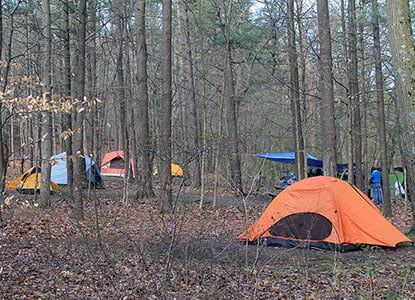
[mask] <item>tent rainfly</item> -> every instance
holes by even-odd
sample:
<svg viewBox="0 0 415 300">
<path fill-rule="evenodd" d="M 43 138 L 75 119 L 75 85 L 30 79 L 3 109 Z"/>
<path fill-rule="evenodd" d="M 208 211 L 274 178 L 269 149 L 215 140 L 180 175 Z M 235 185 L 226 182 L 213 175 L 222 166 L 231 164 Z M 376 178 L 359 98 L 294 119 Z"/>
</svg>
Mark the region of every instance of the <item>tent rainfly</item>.
<svg viewBox="0 0 415 300">
<path fill-rule="evenodd" d="M 66 152 L 62 152 L 62 153 L 52 156 L 54 163 L 51 170 L 51 179 L 57 184 L 61 186 L 66 187 L 67 183 L 67 159 Z M 85 170 L 86 179 L 95 187 L 103 187 L 104 182 L 99 169 L 95 163 L 89 156 L 85 155 L 85 162 L 86 172 Z"/>
<path fill-rule="evenodd" d="M 281 153 L 259 154 L 254 154 L 253 156 L 264 158 L 273 161 L 288 164 L 295 164 L 295 160 L 296 160 L 295 156 L 296 152 L 279 152 Z M 307 154 L 307 163 L 308 167 L 318 168 L 322 168 L 323 166 L 323 162 L 315 157 L 308 153 Z M 348 168 L 348 164 L 337 164 L 337 171 L 341 171 Z"/>
<path fill-rule="evenodd" d="M 119 151 L 115 151 L 106 153 L 103 158 L 101 164 L 101 175 L 104 176 L 113 176 L 124 177 L 125 173 L 125 164 L 124 151 L 120 150 Z M 131 157 L 130 162 L 132 169 L 133 175 L 135 174 L 134 171 L 134 162 L 132 158 Z"/>
<path fill-rule="evenodd" d="M 318 176 L 305 179 L 295 183 L 280 193 L 270 204 L 259 219 L 245 232 L 240 235 L 238 239 L 254 242 L 259 240 L 263 245 L 277 245 L 289 247 L 315 248 L 340 251 L 346 251 L 358 249 L 363 245 L 373 245 L 385 247 L 397 247 L 400 243 L 413 242 L 385 219 L 380 211 L 366 195 L 354 186 L 342 180 L 333 177 L 323 176 Z"/>
</svg>

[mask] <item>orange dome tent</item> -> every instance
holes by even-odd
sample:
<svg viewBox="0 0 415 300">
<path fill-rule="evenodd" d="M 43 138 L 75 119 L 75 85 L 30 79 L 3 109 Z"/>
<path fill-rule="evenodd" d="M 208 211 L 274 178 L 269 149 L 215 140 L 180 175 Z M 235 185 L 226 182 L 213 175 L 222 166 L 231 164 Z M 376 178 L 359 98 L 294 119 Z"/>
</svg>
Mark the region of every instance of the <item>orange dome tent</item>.
<svg viewBox="0 0 415 300">
<path fill-rule="evenodd" d="M 238 239 L 247 239 L 251 242 L 259 240 L 265 245 L 277 245 L 289 247 L 306 247 L 345 251 L 354 249 L 363 244 L 390 247 L 395 247 L 402 242 L 412 242 L 389 222 L 385 219 L 380 211 L 366 195 L 355 187 L 344 181 L 333 177 L 318 176 L 302 180 L 292 185 L 275 197 L 259 219 L 247 231 L 240 235 Z"/>
<path fill-rule="evenodd" d="M 124 151 L 120 150 L 119 151 L 115 151 L 106 153 L 103 158 L 101 163 L 101 167 L 100 171 L 102 176 L 119 176 L 123 177 L 125 174 L 125 162 Z M 130 162 L 132 168 L 133 176 L 135 175 L 134 168 L 134 162 L 132 158 L 131 157 Z"/>
</svg>

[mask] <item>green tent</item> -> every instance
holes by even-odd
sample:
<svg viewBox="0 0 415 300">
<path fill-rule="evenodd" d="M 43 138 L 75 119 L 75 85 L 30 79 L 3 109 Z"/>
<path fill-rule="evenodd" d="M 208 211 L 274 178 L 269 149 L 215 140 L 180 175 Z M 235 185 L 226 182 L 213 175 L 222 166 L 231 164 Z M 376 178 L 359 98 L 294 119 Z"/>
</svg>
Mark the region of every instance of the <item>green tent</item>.
<svg viewBox="0 0 415 300">
<path fill-rule="evenodd" d="M 394 172 L 389 174 L 389 183 L 392 185 L 396 183 L 397 181 L 402 184 L 403 184 L 404 179 L 404 175 L 403 173 L 398 171 L 394 171 Z"/>
<path fill-rule="evenodd" d="M 394 170 L 389 174 L 389 178 L 390 190 L 392 196 L 395 196 L 404 195 L 405 191 L 404 190 L 404 177 L 403 168 L 394 168 Z"/>
</svg>

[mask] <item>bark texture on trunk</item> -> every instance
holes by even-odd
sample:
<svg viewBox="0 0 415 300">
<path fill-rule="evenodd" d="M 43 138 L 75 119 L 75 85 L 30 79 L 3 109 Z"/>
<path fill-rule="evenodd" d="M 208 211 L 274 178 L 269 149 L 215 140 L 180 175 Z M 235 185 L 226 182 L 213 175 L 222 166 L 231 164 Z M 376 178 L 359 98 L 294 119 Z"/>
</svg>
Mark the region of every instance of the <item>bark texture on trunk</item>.
<svg viewBox="0 0 415 300">
<path fill-rule="evenodd" d="M 321 115 L 325 117 L 321 118 L 322 134 L 321 132 L 323 148 L 323 173 L 327 176 L 337 176 L 336 157 L 336 135 L 334 113 L 334 96 L 333 89 L 332 66 L 331 37 L 329 15 L 328 4 L 327 0 L 317 0 L 318 24 L 320 47 L 320 65 L 321 87 Z"/>
<path fill-rule="evenodd" d="M 360 104 L 358 76 L 357 46 L 356 14 L 355 0 L 348 0 L 348 27 L 349 31 L 348 38 L 348 45 L 350 60 L 348 71 L 349 83 L 349 98 L 351 103 L 353 116 L 352 128 L 353 150 L 353 154 L 355 165 L 355 173 L 350 171 L 354 168 L 349 168 L 349 177 L 352 176 L 356 178 L 355 183 L 358 188 L 362 190 L 362 168 L 361 164 L 362 158 L 361 127 Z"/>
<path fill-rule="evenodd" d="M 372 0 L 372 14 L 373 36 L 374 44 L 373 49 L 375 69 L 376 85 L 377 112 L 378 118 L 378 130 L 380 154 L 380 163 L 382 170 L 382 181 L 384 204 L 384 215 L 390 217 L 392 214 L 390 199 L 389 173 L 388 152 L 387 148 L 386 129 L 385 121 L 384 98 L 383 83 L 382 64 L 379 26 L 378 5 L 377 0 Z"/>
<path fill-rule="evenodd" d="M 126 102 L 126 97 L 124 73 L 124 30 L 125 22 L 123 9 L 124 5 L 123 1 L 121 0 L 116 3 L 118 8 L 115 8 L 116 18 L 116 35 L 117 53 L 116 74 L 118 87 L 117 92 L 119 108 L 120 139 L 120 149 L 123 149 L 125 162 L 124 169 L 124 178 L 123 195 L 125 201 L 128 196 L 128 184 L 129 176 L 132 176 L 130 166 L 130 153 L 129 149 L 128 136 Z"/>
<path fill-rule="evenodd" d="M 362 21 L 359 24 L 359 51 L 361 63 L 360 70 L 360 87 L 361 95 L 360 99 L 361 109 L 361 113 L 362 147 L 362 178 L 364 179 L 362 185 L 362 191 L 366 194 L 368 194 L 368 180 L 370 173 L 368 154 L 368 143 L 367 120 L 367 109 L 368 97 L 366 85 L 367 84 L 366 67 L 365 60 L 366 62 L 365 46 L 366 48 L 365 37 L 365 25 Z M 365 0 L 360 0 L 360 9 L 362 15 L 365 10 Z"/>
<path fill-rule="evenodd" d="M 83 131 L 84 111 L 77 111 L 75 114 L 74 134 L 73 138 L 74 170 L 74 219 L 84 219 L 83 204 L 83 189 L 85 178 L 85 165 L 83 149 Z M 78 38 L 77 61 L 76 68 L 77 68 L 75 89 L 76 93 L 76 99 L 81 100 L 85 97 L 85 60 L 86 26 L 86 0 L 80 0 L 78 9 L 79 13 L 78 20 Z"/>
<path fill-rule="evenodd" d="M 398 106 L 401 108 L 399 112 L 402 127 L 403 144 L 404 164 L 407 170 L 408 188 L 412 199 L 415 199 L 415 130 L 415 95 L 415 68 L 415 42 L 412 35 L 410 12 L 408 0 L 389 0 L 386 2 L 389 33 L 389 37 L 392 53 L 392 61 L 397 83 Z M 415 201 L 411 201 L 413 221 L 411 231 L 415 231 Z"/>
<path fill-rule="evenodd" d="M 172 150 L 171 139 L 172 135 L 171 130 L 172 104 L 172 31 L 172 0 L 163 0 L 162 5 L 162 38 L 162 103 L 160 110 L 160 123 L 161 127 L 160 140 L 160 166 L 161 190 L 162 190 L 160 206 L 160 211 L 165 212 L 170 211 L 172 204 L 172 183 L 171 172 Z"/>
<path fill-rule="evenodd" d="M 294 0 L 287 0 L 287 7 L 288 15 L 287 22 L 288 44 L 288 50 L 290 70 L 290 83 L 289 92 L 292 104 L 292 114 L 294 121 L 294 127 L 296 151 L 297 180 L 301 180 L 305 178 L 307 173 L 305 164 L 306 160 L 305 155 L 304 139 L 302 129 L 301 103 L 300 100 L 299 75 L 298 71 L 296 42 L 294 18 Z"/>
<path fill-rule="evenodd" d="M 234 82 L 232 64 L 232 54 L 228 18 L 228 12 L 226 8 L 226 1 L 222 0 L 220 4 L 220 9 L 219 13 L 220 19 L 220 28 L 225 39 L 224 52 L 224 96 L 226 111 L 226 120 L 230 154 L 229 152 L 230 175 L 231 183 L 236 193 L 243 194 L 241 167 L 239 153 L 239 140 L 237 120 L 236 105 Z"/>
<path fill-rule="evenodd" d="M 148 90 L 147 79 L 148 81 L 147 68 L 147 50 L 145 28 L 146 0 L 139 0 L 137 3 L 136 22 L 137 42 L 137 93 L 135 110 L 137 114 L 137 118 L 135 118 L 135 123 L 137 138 L 137 163 L 136 170 L 137 174 L 138 188 L 136 194 L 136 199 L 154 197 L 154 193 L 151 178 L 152 174 L 151 151 L 152 148 L 149 129 L 149 116 L 148 111 L 149 107 Z"/>
<path fill-rule="evenodd" d="M 52 117 L 50 111 L 44 111 L 42 119 L 42 153 L 41 170 L 42 168 L 40 187 L 40 206 L 44 208 L 50 207 L 50 189 L 51 167 L 51 163 L 50 159 L 52 155 Z M 42 79 L 45 85 L 44 94 L 46 104 L 50 103 L 52 90 L 51 83 L 52 85 L 52 67 L 51 63 L 52 57 L 52 50 L 51 19 L 50 0 L 43 0 L 42 6 L 43 14 L 43 24 L 44 46 L 42 62 L 43 68 L 42 73 Z"/>
<path fill-rule="evenodd" d="M 0 195 L 2 195 L 4 191 L 5 187 L 6 174 L 7 170 L 8 156 L 7 146 L 4 142 L 4 136 L 3 116 L 3 111 L 2 102 L 0 102 Z M 3 59 L 3 2 L 4 1 L 0 0 L 0 60 Z M 6 86 L 3 86 L 2 91 L 5 92 Z"/>
<path fill-rule="evenodd" d="M 89 155 L 98 165 L 99 163 L 97 152 L 97 141 L 98 133 L 97 126 L 99 126 L 97 111 L 98 104 L 95 101 L 97 97 L 97 49 L 96 45 L 97 29 L 97 2 L 93 1 L 89 1 L 87 4 L 87 8 L 89 19 L 89 30 L 90 34 L 88 38 L 87 51 L 87 84 L 87 98 L 94 103 L 87 113 L 87 119 L 84 123 L 87 131 L 86 138 L 87 143 L 84 147 L 85 154 Z"/>
<path fill-rule="evenodd" d="M 64 81 L 64 101 L 71 99 L 72 80 L 71 77 L 71 67 L 70 44 L 70 37 L 69 0 L 65 0 L 64 15 L 65 32 L 64 41 L 64 66 L 65 70 Z M 66 152 L 67 160 L 66 162 L 67 166 L 67 189 L 69 198 L 72 199 L 73 195 L 73 163 L 72 154 L 73 156 L 72 147 L 72 134 L 68 134 L 64 142 L 64 148 Z M 69 111 L 69 113 L 63 113 L 63 122 L 62 127 L 63 131 L 72 131 L 72 115 Z"/>
<path fill-rule="evenodd" d="M 346 129 L 347 151 L 346 155 L 347 155 L 348 166 L 350 166 L 348 169 L 348 181 L 350 184 L 354 184 L 353 175 L 354 154 L 353 149 L 353 119 L 354 115 L 353 110 L 354 109 L 349 89 L 347 89 L 347 125 Z M 341 11 L 342 29 L 343 45 L 344 57 L 343 61 L 345 65 L 349 69 L 350 59 L 348 43 L 348 34 L 346 28 L 347 28 L 347 24 L 344 0 L 341 0 Z M 350 72 L 347 72 L 347 76 L 349 76 Z"/>
<path fill-rule="evenodd" d="M 196 98 L 193 69 L 193 58 L 191 48 L 191 43 L 188 16 L 188 9 L 186 1 L 179 1 L 180 23 L 181 27 L 180 38 L 182 42 L 183 60 L 182 58 L 183 76 L 182 86 L 183 92 L 183 101 L 185 101 L 185 106 L 187 107 L 185 115 L 186 124 L 188 129 L 189 136 L 185 137 L 188 139 L 190 160 L 192 185 L 195 188 L 199 188 L 201 184 L 201 176 L 200 153 L 199 136 L 197 112 Z"/>
</svg>

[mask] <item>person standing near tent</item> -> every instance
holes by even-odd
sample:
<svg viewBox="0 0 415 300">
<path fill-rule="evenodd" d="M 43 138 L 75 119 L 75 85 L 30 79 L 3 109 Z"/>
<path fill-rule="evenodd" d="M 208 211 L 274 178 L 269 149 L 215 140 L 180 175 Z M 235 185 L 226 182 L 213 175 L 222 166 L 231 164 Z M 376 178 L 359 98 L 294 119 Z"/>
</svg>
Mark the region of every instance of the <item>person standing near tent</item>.
<svg viewBox="0 0 415 300">
<path fill-rule="evenodd" d="M 382 181 L 382 177 L 381 173 L 380 168 L 372 168 L 372 171 L 370 177 L 370 182 L 372 186 L 372 189 L 374 198 L 374 202 L 377 206 L 378 205 L 383 203 L 383 199 L 382 184 L 381 186 Z"/>
</svg>

